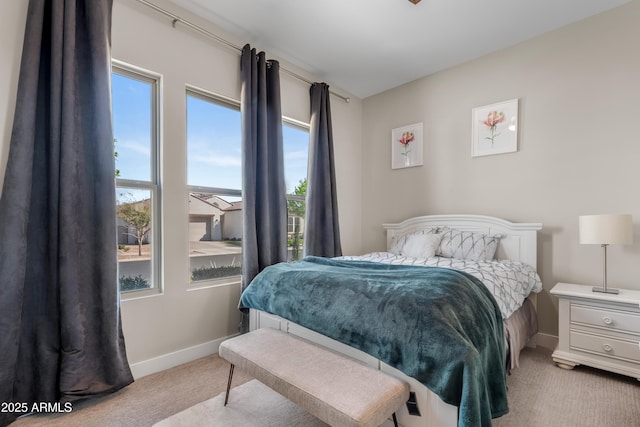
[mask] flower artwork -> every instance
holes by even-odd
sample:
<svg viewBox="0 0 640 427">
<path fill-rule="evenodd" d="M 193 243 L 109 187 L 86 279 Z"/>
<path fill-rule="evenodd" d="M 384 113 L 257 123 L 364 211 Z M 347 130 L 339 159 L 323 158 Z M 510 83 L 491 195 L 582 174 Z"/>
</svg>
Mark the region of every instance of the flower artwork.
<svg viewBox="0 0 640 427">
<path fill-rule="evenodd" d="M 421 166 L 423 162 L 422 129 L 423 131 L 422 123 L 397 128 L 392 130 L 392 169 L 404 168 L 406 167 Z"/>
<path fill-rule="evenodd" d="M 404 132 L 399 140 L 399 143 L 403 145 L 404 150 L 402 154 L 403 155 L 405 160 L 405 164 L 410 167 L 411 161 L 411 160 L 409 156 L 410 150 L 409 144 L 415 139 L 414 134 L 413 132 Z"/>
<path fill-rule="evenodd" d="M 518 108 L 518 99 L 511 100 L 472 109 L 472 156 L 482 156 L 495 154 L 499 154 L 517 151 L 517 130 Z"/>
<path fill-rule="evenodd" d="M 490 140 L 492 145 L 494 144 L 494 139 L 501 134 L 497 130 L 498 124 L 503 123 L 505 119 L 504 112 L 490 111 L 487 116 L 487 119 L 482 122 L 490 131 L 490 136 L 485 137 L 485 139 Z"/>
</svg>

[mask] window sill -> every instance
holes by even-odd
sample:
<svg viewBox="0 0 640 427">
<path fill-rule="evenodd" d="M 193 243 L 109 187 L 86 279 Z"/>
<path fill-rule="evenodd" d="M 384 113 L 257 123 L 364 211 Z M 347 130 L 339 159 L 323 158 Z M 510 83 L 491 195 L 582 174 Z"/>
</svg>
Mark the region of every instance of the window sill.
<svg viewBox="0 0 640 427">
<path fill-rule="evenodd" d="M 241 276 L 233 276 L 231 277 L 199 281 L 197 282 L 193 282 L 188 285 L 187 291 L 195 291 L 205 289 L 238 285 L 241 285 Z"/>
<path fill-rule="evenodd" d="M 162 290 L 155 288 L 150 288 L 152 289 L 133 291 L 120 292 L 120 301 L 123 302 L 129 301 L 146 298 L 161 296 L 164 294 Z"/>
</svg>

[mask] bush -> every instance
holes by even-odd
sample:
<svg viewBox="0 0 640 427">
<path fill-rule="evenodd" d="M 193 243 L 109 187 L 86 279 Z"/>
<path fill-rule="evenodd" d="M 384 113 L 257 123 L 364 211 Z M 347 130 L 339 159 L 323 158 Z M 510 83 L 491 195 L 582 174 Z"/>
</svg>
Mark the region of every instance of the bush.
<svg viewBox="0 0 640 427">
<path fill-rule="evenodd" d="M 242 273 L 242 266 L 228 265 L 230 266 L 210 267 L 202 267 L 194 269 L 191 273 L 191 281 L 197 281 L 220 278 L 241 275 Z"/>
<path fill-rule="evenodd" d="M 119 282 L 120 290 L 121 292 L 126 291 L 132 291 L 137 290 L 148 289 L 151 287 L 148 281 L 141 276 L 143 275 L 139 275 L 135 277 L 128 276 L 126 277 L 124 276 L 120 277 Z"/>
</svg>

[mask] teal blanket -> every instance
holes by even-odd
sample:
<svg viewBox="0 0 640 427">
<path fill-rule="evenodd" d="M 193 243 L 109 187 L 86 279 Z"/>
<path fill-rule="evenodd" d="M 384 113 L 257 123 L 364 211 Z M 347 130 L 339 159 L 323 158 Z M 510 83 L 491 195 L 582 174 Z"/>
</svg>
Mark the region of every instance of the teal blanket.
<svg viewBox="0 0 640 427">
<path fill-rule="evenodd" d="M 264 269 L 242 294 L 240 307 L 256 309 L 277 315 L 367 353 L 424 384 L 445 402 L 459 407 L 459 426 L 491 426 L 491 419 L 508 413 L 502 316 L 493 296 L 479 280 L 463 272 L 444 268 L 392 265 L 368 262 L 307 257 L 302 261 L 278 264 Z"/>
</svg>

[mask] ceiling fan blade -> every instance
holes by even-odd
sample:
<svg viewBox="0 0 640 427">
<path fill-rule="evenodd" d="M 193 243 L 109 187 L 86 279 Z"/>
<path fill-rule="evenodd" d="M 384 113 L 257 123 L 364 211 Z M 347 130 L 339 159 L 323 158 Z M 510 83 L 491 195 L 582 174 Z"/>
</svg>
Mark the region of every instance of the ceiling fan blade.
<svg viewBox="0 0 640 427">
<path fill-rule="evenodd" d="M 420 2 L 422 0 L 409 0 L 411 3 L 416 4 Z"/>
</svg>

